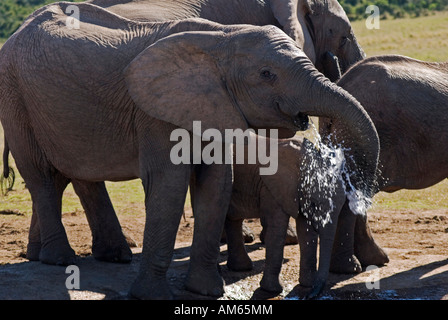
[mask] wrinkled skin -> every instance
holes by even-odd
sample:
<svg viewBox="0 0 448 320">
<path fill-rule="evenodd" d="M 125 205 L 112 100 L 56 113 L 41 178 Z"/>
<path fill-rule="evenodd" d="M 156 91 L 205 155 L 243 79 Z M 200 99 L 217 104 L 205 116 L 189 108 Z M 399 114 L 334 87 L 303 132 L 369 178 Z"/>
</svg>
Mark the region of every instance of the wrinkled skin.
<svg viewBox="0 0 448 320">
<path fill-rule="evenodd" d="M 57 191 L 57 197 L 59 203 L 67 184 L 71 182 L 75 191 L 78 196 L 85 211 L 86 215 L 92 234 L 92 253 L 95 258 L 102 261 L 125 263 L 132 261 L 132 253 L 129 246 L 116 215 L 105 186 L 104 182 L 96 182 L 82 181 L 74 179 L 71 180 L 58 173 L 55 178 L 55 187 Z M 41 231 L 39 223 L 39 218 L 35 211 L 34 203 L 26 255 L 26 258 L 32 261 L 39 261 L 42 246 L 41 237 Z M 71 248 L 67 248 L 63 253 L 55 251 L 53 255 L 42 256 L 43 262 L 60 265 L 65 265 L 76 264 L 76 257 L 74 252 Z M 67 246 L 65 236 L 62 239 L 62 246 Z M 58 211 L 61 212 L 61 203 L 58 204 Z"/>
<path fill-rule="evenodd" d="M 252 0 L 240 1 L 218 0 L 146 0 L 140 1 L 118 0 L 93 0 L 87 2 L 103 7 L 112 12 L 131 19 L 144 22 L 163 21 L 177 19 L 199 17 L 225 24 L 242 24 L 265 25 L 270 24 L 279 26 L 300 46 L 320 71 L 333 81 L 339 78 L 340 74 L 346 71 L 348 67 L 364 57 L 364 53 L 357 42 L 345 12 L 336 0 L 315 1 L 299 0 L 274 0 L 266 1 Z M 90 197 L 88 192 L 82 194 L 78 193 L 89 221 L 92 229 L 98 230 L 102 228 L 95 225 L 96 221 L 113 220 L 115 214 L 104 186 L 100 191 L 101 186 L 97 183 L 93 188 L 92 194 L 102 194 L 100 201 L 108 205 L 103 207 L 100 203 L 96 203 L 96 197 Z M 130 251 L 125 245 L 121 245 L 121 249 L 115 249 L 115 254 L 110 255 L 104 250 L 93 250 L 94 256 L 101 260 L 125 262 L 130 260 Z M 39 236 L 40 232 L 38 223 L 33 223 L 30 230 L 30 244 L 27 251 L 27 257 L 31 260 L 38 260 L 41 246 Z M 101 207 L 103 218 L 95 218 L 91 208 Z M 281 132 L 284 137 L 291 136 L 291 130 Z M 337 59 L 339 68 L 335 69 L 333 59 Z M 117 239 L 113 242 L 124 243 Z M 94 239 L 93 248 L 97 247 Z"/>
<path fill-rule="evenodd" d="M 74 256 L 61 221 L 61 196 L 68 179 L 87 184 L 77 189 L 81 195 L 98 181 L 119 181 L 141 178 L 145 192 L 146 216 L 142 260 L 138 277 L 131 289 L 131 295 L 140 298 L 171 298 L 166 275 L 172 256 L 176 234 L 191 176 L 194 171 L 194 210 L 196 219 L 190 269 L 186 282 L 187 289 L 206 295 L 220 296 L 223 292 L 223 281 L 217 269 L 220 237 L 231 196 L 232 170 L 230 165 L 174 165 L 169 155 L 176 142 L 169 139 L 174 129 L 181 128 L 191 132 L 193 121 L 201 120 L 202 130 L 213 128 L 224 134 L 224 129 L 276 128 L 293 131 L 306 128 L 307 115 L 335 117 L 346 123 L 345 141 L 358 143 L 354 158 L 366 164 L 367 186 L 375 177 L 379 146 L 376 130 L 360 104 L 343 90 L 324 77 L 291 39 L 276 27 L 225 26 L 203 20 L 190 20 L 159 23 L 140 23 L 125 19 L 96 6 L 84 3 L 77 5 L 81 13 L 80 29 L 66 27 L 68 3 L 56 3 L 42 8 L 35 12 L 3 46 L 0 53 L 0 117 L 11 152 L 32 196 L 33 207 L 40 229 L 39 260 L 51 264 L 70 264 Z M 116 220 L 111 230 L 118 239 L 123 238 Z M 97 185 L 99 195 L 104 198 L 104 185 Z"/>
<path fill-rule="evenodd" d="M 235 1 L 229 0 L 148 0 L 131 1 L 127 0 L 90 0 L 89 2 L 102 7 L 122 16 L 140 21 L 161 21 L 193 17 L 199 17 L 225 24 L 244 24 L 262 25 L 273 24 L 283 29 L 301 47 L 317 68 L 321 72 L 332 81 L 337 80 L 350 66 L 364 58 L 365 54 L 357 41 L 347 16 L 337 0 L 268 0 L 264 1 L 256 0 Z M 280 136 L 291 137 L 291 133 L 281 133 Z"/>
<path fill-rule="evenodd" d="M 446 124 L 448 120 L 448 63 L 429 63 L 397 55 L 370 57 L 357 64 L 344 75 L 338 83 L 360 101 L 375 124 L 380 138 L 381 149 L 379 161 L 379 171 L 376 191 L 393 192 L 402 189 L 420 189 L 429 187 L 448 177 L 448 149 L 444 147 L 448 144 L 448 130 Z M 336 242 L 345 244 L 335 247 L 332 268 L 337 272 L 351 272 L 361 266 L 382 265 L 389 261 L 387 255 L 374 241 L 365 217 L 355 216 L 346 206 L 340 217 L 340 225 Z M 319 124 L 322 137 L 331 132 L 337 133 L 340 127 L 337 123 L 322 120 Z M 354 263 L 348 261 L 354 254 L 357 258 Z"/>
<path fill-rule="evenodd" d="M 295 41 L 321 72 L 333 81 L 337 79 L 337 75 L 331 65 L 327 64 L 328 54 L 334 55 L 338 58 L 342 73 L 355 63 L 363 59 L 365 55 L 356 39 L 347 16 L 337 0 L 247 0 L 243 1 L 229 0 L 143 0 L 136 1 L 122 0 L 90 0 L 89 2 L 105 8 L 122 16 L 140 21 L 160 21 L 198 17 L 224 24 L 277 25 Z"/>
<path fill-rule="evenodd" d="M 259 165 L 241 164 L 234 165 L 235 178 L 233 186 L 231 204 L 227 215 L 225 227 L 228 244 L 228 267 L 233 270 L 251 270 L 252 262 L 245 249 L 241 231 L 243 219 L 252 218 L 261 218 L 265 233 L 266 261 L 263 277 L 260 284 L 261 288 L 267 291 L 278 293 L 282 291 L 282 287 L 279 281 L 279 276 L 283 259 L 283 251 L 288 223 L 290 217 L 295 218 L 300 248 L 300 285 L 312 287 L 308 297 L 316 297 L 324 287 L 330 268 L 330 261 L 339 213 L 346 200 L 346 195 L 342 180 L 338 178 L 336 184 L 320 185 L 308 177 L 316 173 L 309 170 L 318 170 L 320 175 L 329 168 L 329 163 L 314 145 L 306 139 L 295 138 L 278 141 L 279 168 L 275 175 L 259 175 Z M 316 271 L 318 238 L 320 238 L 319 267 Z M 328 214 L 332 222 L 322 223 L 322 218 L 326 218 Z"/>
</svg>

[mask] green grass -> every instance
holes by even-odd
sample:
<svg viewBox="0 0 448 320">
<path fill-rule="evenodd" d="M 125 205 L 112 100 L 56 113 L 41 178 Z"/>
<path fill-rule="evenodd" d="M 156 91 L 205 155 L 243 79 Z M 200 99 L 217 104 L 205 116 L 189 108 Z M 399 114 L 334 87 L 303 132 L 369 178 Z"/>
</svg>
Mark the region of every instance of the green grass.
<svg viewBox="0 0 448 320">
<path fill-rule="evenodd" d="M 448 180 L 445 180 L 429 188 L 417 190 L 402 190 L 389 194 L 390 193 L 381 192 L 375 196 L 372 208 L 372 210 L 377 211 L 390 210 L 394 211 L 419 210 L 434 210 L 439 209 L 448 211 Z"/>
<path fill-rule="evenodd" d="M 388 20 L 382 20 L 380 30 L 368 30 L 365 26 L 364 21 L 357 21 L 352 24 L 359 42 L 368 56 L 383 54 L 401 54 L 428 61 L 443 61 L 448 60 L 448 11 L 431 16 L 412 19 Z M 390 194 L 382 192 L 375 196 L 372 210 L 417 210 L 448 209 L 448 179 L 432 187 L 421 190 L 403 190 Z M 140 214 L 144 212 L 144 195 L 140 180 L 124 182 L 107 182 L 107 187 L 114 205 L 118 214 Z M 18 176 L 15 185 L 14 190 L 5 197 L 0 195 L 0 210 L 13 210 L 27 215 L 31 214 L 31 198 L 22 179 L 16 170 Z M 71 212 L 83 209 L 71 186 L 64 192 L 63 212 Z M 3 150 L 3 133 L 0 129 L 0 151 Z M 190 206 L 189 197 L 187 197 L 186 207 Z M 14 160 L 10 162 L 14 167 Z"/>
<path fill-rule="evenodd" d="M 380 20 L 380 29 L 374 29 L 370 30 L 366 28 L 364 20 L 352 23 L 355 34 L 360 44 L 368 56 L 384 54 L 400 54 L 427 61 L 444 61 L 448 60 L 448 12 L 435 13 L 437 14 L 424 17 L 390 20 Z"/>
</svg>

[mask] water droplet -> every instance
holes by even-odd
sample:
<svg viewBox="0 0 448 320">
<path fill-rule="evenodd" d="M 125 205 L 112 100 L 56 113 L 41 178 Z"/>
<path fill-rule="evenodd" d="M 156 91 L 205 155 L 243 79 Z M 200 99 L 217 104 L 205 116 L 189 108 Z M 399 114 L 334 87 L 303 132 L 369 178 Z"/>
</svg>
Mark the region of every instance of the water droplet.
<svg viewBox="0 0 448 320">
<path fill-rule="evenodd" d="M 304 146 L 307 152 L 302 162 L 301 169 L 302 174 L 301 181 L 299 186 L 301 193 L 300 201 L 303 214 L 308 220 L 308 225 L 313 225 L 315 229 L 322 227 L 331 222 L 331 215 L 335 209 L 335 204 L 333 200 L 340 191 L 344 192 L 349 202 L 350 209 L 356 214 L 365 214 L 368 208 L 371 204 L 371 199 L 366 198 L 363 193 L 355 189 L 350 180 L 351 173 L 347 170 L 344 149 L 340 146 L 336 146 L 324 144 L 314 124 L 311 121 L 311 128 L 314 141 L 304 140 Z"/>
</svg>

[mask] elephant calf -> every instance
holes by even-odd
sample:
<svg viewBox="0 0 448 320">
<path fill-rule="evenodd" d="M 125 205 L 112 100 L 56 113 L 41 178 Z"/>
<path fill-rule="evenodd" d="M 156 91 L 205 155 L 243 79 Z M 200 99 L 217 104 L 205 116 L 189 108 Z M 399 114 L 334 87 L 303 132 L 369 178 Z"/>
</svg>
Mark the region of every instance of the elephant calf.
<svg viewBox="0 0 448 320">
<path fill-rule="evenodd" d="M 290 216 L 295 218 L 300 248 L 300 283 L 305 286 L 313 286 L 311 296 L 317 295 L 323 287 L 328 274 L 333 242 L 339 213 L 346 200 L 346 189 L 342 177 L 345 162 L 341 151 L 336 151 L 326 155 L 323 150 L 318 150 L 308 139 L 295 138 L 278 140 L 278 171 L 273 175 L 260 175 L 258 171 L 259 165 L 241 164 L 234 164 L 234 179 L 231 202 L 225 224 L 228 247 L 228 267 L 233 270 L 247 270 L 252 268 L 252 263 L 245 249 L 242 234 L 242 219 L 253 218 L 260 218 L 265 229 L 266 264 L 260 288 L 273 292 L 282 292 L 279 278 L 283 257 L 283 249 Z M 319 268 L 316 274 L 317 250 L 318 236 L 320 240 Z M 256 139 L 267 139 L 260 136 Z"/>
</svg>

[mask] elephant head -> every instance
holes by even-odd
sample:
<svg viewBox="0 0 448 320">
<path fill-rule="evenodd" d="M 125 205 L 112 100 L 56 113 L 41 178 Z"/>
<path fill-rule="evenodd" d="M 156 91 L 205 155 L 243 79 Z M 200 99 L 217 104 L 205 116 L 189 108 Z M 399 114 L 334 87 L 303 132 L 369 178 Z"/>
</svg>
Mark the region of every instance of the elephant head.
<svg viewBox="0 0 448 320">
<path fill-rule="evenodd" d="M 338 1 L 334 0 L 290 0 L 286 6 L 285 1 L 277 0 L 270 1 L 274 15 L 288 35 L 295 39 L 319 70 L 333 81 L 337 80 L 337 70 L 333 69 L 335 65 L 327 61 L 333 57 L 337 57 L 342 74 L 353 64 L 363 59 L 365 55 L 362 49 L 356 39 L 347 16 Z"/>
<path fill-rule="evenodd" d="M 248 26 L 238 31 L 227 32 L 187 32 L 175 34 L 158 41 L 139 54 L 125 70 L 125 76 L 129 91 L 137 106 L 151 116 L 171 123 L 188 130 L 192 130 L 192 121 L 202 120 L 202 129 L 213 128 L 223 131 L 227 128 L 284 128 L 293 131 L 307 128 L 307 116 L 326 117 L 336 119 L 345 125 L 345 131 L 340 135 L 343 146 L 352 150 L 351 155 L 358 168 L 354 186 L 365 194 L 370 194 L 370 189 L 375 177 L 379 148 L 379 140 L 374 126 L 369 117 L 362 107 L 352 96 L 323 76 L 315 67 L 293 40 L 278 28 L 271 26 L 262 27 Z"/>
<path fill-rule="evenodd" d="M 151 116 L 171 123 L 191 131 L 193 121 L 201 120 L 203 129 L 214 128 L 222 132 L 227 128 L 240 128 L 244 130 L 250 127 L 261 127 L 284 128 L 291 130 L 306 129 L 307 123 L 295 102 L 282 92 L 288 79 L 293 76 L 291 68 L 295 65 L 294 60 L 299 59 L 307 60 L 305 56 L 282 31 L 275 27 L 255 27 L 249 26 L 234 32 L 186 32 L 175 34 L 158 41 L 146 49 L 130 63 L 125 72 L 126 81 L 132 98 L 138 106 Z M 307 66 L 296 65 L 305 74 Z"/>
</svg>

